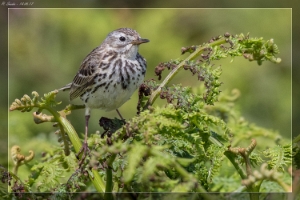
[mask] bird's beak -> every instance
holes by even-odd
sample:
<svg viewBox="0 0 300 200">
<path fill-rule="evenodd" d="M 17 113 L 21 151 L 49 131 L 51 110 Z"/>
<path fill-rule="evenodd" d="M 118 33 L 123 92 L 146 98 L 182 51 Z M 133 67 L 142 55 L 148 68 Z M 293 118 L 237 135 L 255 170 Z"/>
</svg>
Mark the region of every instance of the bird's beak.
<svg viewBox="0 0 300 200">
<path fill-rule="evenodd" d="M 131 43 L 131 44 L 136 45 L 140 45 L 140 44 L 149 42 L 151 40 L 145 39 L 140 38 L 136 40 L 133 40 Z"/>
</svg>

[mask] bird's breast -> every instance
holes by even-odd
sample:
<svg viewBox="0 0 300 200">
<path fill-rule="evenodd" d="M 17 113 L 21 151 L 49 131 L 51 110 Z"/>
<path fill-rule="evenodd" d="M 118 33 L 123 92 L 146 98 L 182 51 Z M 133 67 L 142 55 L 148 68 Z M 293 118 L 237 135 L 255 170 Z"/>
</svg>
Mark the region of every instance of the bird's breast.
<svg viewBox="0 0 300 200">
<path fill-rule="evenodd" d="M 89 88 L 81 97 L 87 107 L 92 108 L 96 108 L 108 111 L 116 109 L 123 105 L 126 101 L 130 99 L 135 90 L 141 85 L 144 79 L 145 73 L 145 66 L 141 65 L 140 61 L 136 60 L 132 61 L 121 57 L 115 57 L 114 61 L 110 61 L 110 66 L 103 69 L 100 68 L 95 76 L 94 84 L 89 87 Z M 109 59 L 109 57 L 106 58 Z"/>
</svg>

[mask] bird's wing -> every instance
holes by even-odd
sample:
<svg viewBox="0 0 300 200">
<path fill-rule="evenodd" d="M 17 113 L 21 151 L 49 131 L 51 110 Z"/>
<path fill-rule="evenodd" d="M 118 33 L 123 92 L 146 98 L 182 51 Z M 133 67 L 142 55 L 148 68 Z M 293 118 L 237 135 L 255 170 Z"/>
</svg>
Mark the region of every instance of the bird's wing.
<svg viewBox="0 0 300 200">
<path fill-rule="evenodd" d="M 72 84 L 73 83 L 69 83 L 63 87 L 57 90 L 61 91 L 65 91 L 70 89 Z"/>
<path fill-rule="evenodd" d="M 88 55 L 87 56 L 82 63 L 78 72 L 74 78 L 72 83 L 70 87 L 70 100 L 72 100 L 83 94 L 86 90 L 90 88 L 90 86 L 94 84 L 94 78 L 97 74 L 95 73 L 98 69 L 101 64 L 103 55 L 102 56 L 101 49 L 97 48 L 96 48 Z"/>
</svg>

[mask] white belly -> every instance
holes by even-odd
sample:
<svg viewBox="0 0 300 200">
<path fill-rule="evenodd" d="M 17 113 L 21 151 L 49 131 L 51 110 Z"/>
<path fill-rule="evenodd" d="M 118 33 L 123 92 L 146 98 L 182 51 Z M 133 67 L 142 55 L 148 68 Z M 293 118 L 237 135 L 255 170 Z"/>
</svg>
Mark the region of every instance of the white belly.
<svg viewBox="0 0 300 200">
<path fill-rule="evenodd" d="M 115 82 L 112 82 L 108 88 L 102 87 L 98 88 L 93 94 L 92 91 L 87 94 L 87 93 L 81 97 L 82 100 L 86 99 L 88 95 L 89 96 L 89 97 L 85 103 L 86 107 L 91 108 L 95 108 L 107 111 L 115 110 L 116 109 L 123 105 L 126 101 L 128 101 L 137 88 L 142 84 L 144 77 L 140 77 L 140 79 L 133 83 L 128 85 L 126 89 L 123 89 L 121 83 L 116 82 L 116 86 L 114 86 Z"/>
</svg>

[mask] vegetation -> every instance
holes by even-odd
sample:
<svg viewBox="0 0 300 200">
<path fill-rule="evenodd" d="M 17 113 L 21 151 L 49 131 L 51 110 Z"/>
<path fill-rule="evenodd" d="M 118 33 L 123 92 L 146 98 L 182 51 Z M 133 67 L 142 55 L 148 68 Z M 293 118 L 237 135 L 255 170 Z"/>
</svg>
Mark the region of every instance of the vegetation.
<svg viewBox="0 0 300 200">
<path fill-rule="evenodd" d="M 104 132 L 89 133 L 88 143 L 92 153 L 85 159 L 84 165 L 79 166 L 75 155 L 80 150 L 82 142 L 72 124 L 67 118 L 75 110 L 84 106 L 67 105 L 63 110 L 57 110 L 57 106 L 63 102 L 56 102 L 57 90 L 51 91 L 40 98 L 38 92 L 32 92 L 31 96 L 25 95 L 11 104 L 10 111 L 18 110 L 22 112 L 29 112 L 36 110 L 33 114 L 35 123 L 51 122 L 58 128 L 57 134 L 59 144 L 46 149 L 41 159 L 34 161 L 21 154 L 20 147 L 14 151 L 15 173 L 2 169 L 2 181 L 10 183 L 10 190 L 14 194 L 3 194 L 9 196 L 15 195 L 20 197 L 29 196 L 36 197 L 35 192 L 50 192 L 57 198 L 75 197 L 75 192 L 96 192 L 105 199 L 112 199 L 119 195 L 114 193 L 129 192 L 126 197 L 130 198 L 134 197 L 139 199 L 162 198 L 159 194 L 138 192 L 178 192 L 166 194 L 165 198 L 174 197 L 180 199 L 188 196 L 187 192 L 197 192 L 188 197 L 211 199 L 216 198 L 208 192 L 249 192 L 249 199 L 262 199 L 266 195 L 252 192 L 291 192 L 291 171 L 292 155 L 299 155 L 299 149 L 296 144 L 293 151 L 289 140 L 285 139 L 277 132 L 260 127 L 247 121 L 240 113 L 235 103 L 238 98 L 243 98 L 243 92 L 236 89 L 229 91 L 221 91 L 220 87 L 222 83 L 220 79 L 223 67 L 213 64 L 219 60 L 226 58 L 242 57 L 250 61 L 255 61 L 259 65 L 266 61 L 278 63 L 282 60 L 276 56 L 279 52 L 278 48 L 273 39 L 254 38 L 244 34 L 234 35 L 227 33 L 212 38 L 209 42 L 181 49 L 183 54 L 190 53 L 185 59 L 178 59 L 160 63 L 155 69 L 156 74 L 161 80 L 166 69 L 170 71 L 160 84 L 153 79 L 146 80 L 139 90 L 138 114 L 125 122 L 121 120 L 102 117 L 99 122 Z M 199 85 L 192 87 L 179 84 L 169 84 L 172 79 L 183 70 L 190 71 L 190 76 L 185 77 L 200 80 Z M 26 181 L 19 178 L 17 174 L 19 167 L 25 163 L 30 166 L 31 175 Z M 158 97 L 166 101 L 161 104 L 156 104 Z"/>
</svg>

